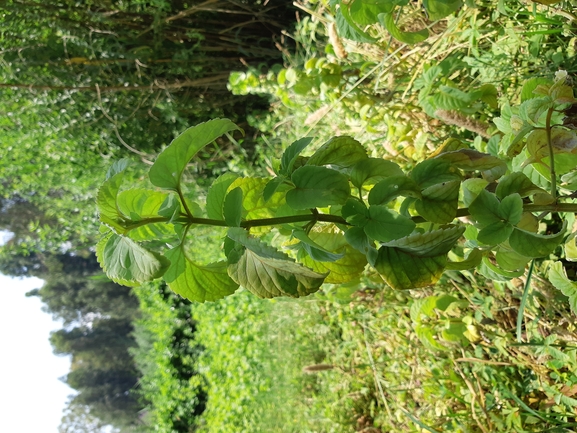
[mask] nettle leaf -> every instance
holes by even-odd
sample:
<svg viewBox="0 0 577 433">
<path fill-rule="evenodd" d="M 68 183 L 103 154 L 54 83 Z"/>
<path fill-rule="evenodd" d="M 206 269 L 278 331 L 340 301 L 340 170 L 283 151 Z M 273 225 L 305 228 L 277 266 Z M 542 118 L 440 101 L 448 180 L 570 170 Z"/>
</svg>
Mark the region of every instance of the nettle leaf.
<svg viewBox="0 0 577 433">
<path fill-rule="evenodd" d="M 241 222 L 243 210 L 243 192 L 240 187 L 236 187 L 231 190 L 227 195 L 224 201 L 223 212 L 224 219 L 228 226 L 232 226 L 239 227 Z"/>
<path fill-rule="evenodd" d="M 459 10 L 463 3 L 461 0 L 423 0 L 423 4 L 431 21 L 435 21 L 444 18 L 453 13 Z"/>
<path fill-rule="evenodd" d="M 404 237 L 412 233 L 416 226 L 412 219 L 401 215 L 389 209 L 385 206 L 374 206 L 369 206 L 366 224 L 364 226 L 365 233 L 372 239 L 383 242 L 387 242 Z"/>
<path fill-rule="evenodd" d="M 551 283 L 566 296 L 568 297 L 570 307 L 574 314 L 577 314 L 577 284 L 569 279 L 563 266 L 562 262 L 557 261 L 553 264 L 549 270 L 548 276 Z"/>
<path fill-rule="evenodd" d="M 141 283 L 151 281 L 162 276 L 170 264 L 167 259 L 159 254 L 153 252 L 146 249 L 128 237 L 113 234 L 106 238 L 106 241 L 97 249 L 100 253 L 99 260 L 108 277 L 114 281 L 122 284 L 122 282 Z"/>
<path fill-rule="evenodd" d="M 393 175 L 378 182 L 369 192 L 368 199 L 369 204 L 374 205 L 378 205 L 385 204 L 393 200 L 399 196 L 421 198 L 421 191 L 416 182 L 412 179 L 403 175 Z"/>
<path fill-rule="evenodd" d="M 351 137 L 344 136 L 333 137 L 317 150 L 307 161 L 307 165 L 312 166 L 332 165 L 345 168 L 353 166 L 360 161 L 368 158 L 366 150 L 362 144 Z"/>
<path fill-rule="evenodd" d="M 268 180 L 264 178 L 258 178 L 245 177 L 237 178 L 229 187 L 229 191 L 238 187 L 242 190 L 243 196 L 242 204 L 246 213 L 244 218 L 249 219 L 271 218 L 275 216 L 278 209 L 282 207 L 285 203 L 284 193 L 280 192 L 276 192 L 266 201 L 264 197 L 264 193 Z"/>
<path fill-rule="evenodd" d="M 164 278 L 171 290 L 183 297 L 192 301 L 201 302 L 219 300 L 235 292 L 238 288 L 238 284 L 233 281 L 229 276 L 227 272 L 227 263 L 223 261 L 205 265 L 199 265 L 191 261 L 187 256 L 184 249 L 184 244 L 180 245 L 166 252 L 166 256 L 170 261 L 170 266 L 164 275 Z"/>
<path fill-rule="evenodd" d="M 177 137 L 158 157 L 150 169 L 149 173 L 149 177 L 152 184 L 162 188 L 175 190 L 179 189 L 182 174 L 187 165 L 192 158 L 198 151 L 224 134 L 236 130 L 242 130 L 228 119 L 214 119 L 190 128 Z"/>
<path fill-rule="evenodd" d="M 382 180 L 388 177 L 395 176 L 405 176 L 402 170 L 396 163 L 378 158 L 368 158 L 360 161 L 353 166 L 350 176 L 351 183 L 360 190 L 365 185 L 373 185 Z"/>
<path fill-rule="evenodd" d="M 211 185 L 208 190 L 206 201 L 206 206 L 207 216 L 212 219 L 223 220 L 223 208 L 225 197 L 230 186 L 239 176 L 236 174 L 228 172 L 218 177 Z"/>
<path fill-rule="evenodd" d="M 448 182 L 461 179 L 461 176 L 457 168 L 447 161 L 435 158 L 433 159 L 426 160 L 416 165 L 409 176 L 423 189 L 433 185 L 445 182 Z"/>
<path fill-rule="evenodd" d="M 310 165 L 299 168 L 293 174 L 291 179 L 296 188 L 288 191 L 286 195 L 287 204 L 294 209 L 305 209 L 344 204 L 350 196 L 350 188 L 348 180 L 346 176 L 332 169 Z"/>
<path fill-rule="evenodd" d="M 309 236 L 317 245 L 321 245 L 326 250 L 331 251 L 335 254 L 339 254 L 343 256 L 334 262 L 319 262 L 312 259 L 312 257 L 303 257 L 301 263 L 306 266 L 321 274 L 329 273 L 324 282 L 332 284 L 341 284 L 349 282 L 358 277 L 363 271 L 367 263 L 366 256 L 352 247 L 341 233 L 336 233 L 329 227 L 321 229 L 323 231 L 310 231 Z"/>
<path fill-rule="evenodd" d="M 306 296 L 317 291 L 323 283 L 327 275 L 316 272 L 297 263 L 284 254 L 254 238 L 250 238 L 245 230 L 232 228 L 228 233 L 229 237 L 243 246 L 244 251 L 237 261 L 228 265 L 228 272 L 232 279 L 252 293 L 262 298 L 271 298 L 281 296 L 297 297 Z"/>
<path fill-rule="evenodd" d="M 515 172 L 501 178 L 495 191 L 498 198 L 501 199 L 512 194 L 517 193 L 522 197 L 526 197 L 538 193 L 547 193 L 546 191 L 536 185 L 522 172 Z"/>
<path fill-rule="evenodd" d="M 395 22 L 395 18 L 392 13 L 383 13 L 378 15 L 378 19 L 381 24 L 385 27 L 392 37 L 403 43 L 412 45 L 424 41 L 429 37 L 429 31 L 425 28 L 415 32 L 404 32 L 397 26 Z"/>
<path fill-rule="evenodd" d="M 412 255 L 424 257 L 430 257 L 448 253 L 463 234 L 465 230 L 465 226 L 456 226 L 452 225 L 436 230 L 429 231 L 424 233 L 415 233 L 403 238 L 386 243 L 386 246 L 395 248 Z"/>
<path fill-rule="evenodd" d="M 536 258 L 545 257 L 552 253 L 562 241 L 567 227 L 567 223 L 565 220 L 563 226 L 559 233 L 550 235 L 542 235 L 515 228 L 509 239 L 510 246 L 519 254 L 532 258 Z"/>
<path fill-rule="evenodd" d="M 289 176 L 292 174 L 294 164 L 297 159 L 302 151 L 310 144 L 314 137 L 305 137 L 294 142 L 285 150 L 282 156 L 281 161 L 280 173 Z"/>
<path fill-rule="evenodd" d="M 430 186 L 422 191 L 422 198 L 415 201 L 415 209 L 422 217 L 429 221 L 442 224 L 451 222 L 457 215 L 459 191 L 460 187 L 460 180 L 456 180 Z"/>
</svg>

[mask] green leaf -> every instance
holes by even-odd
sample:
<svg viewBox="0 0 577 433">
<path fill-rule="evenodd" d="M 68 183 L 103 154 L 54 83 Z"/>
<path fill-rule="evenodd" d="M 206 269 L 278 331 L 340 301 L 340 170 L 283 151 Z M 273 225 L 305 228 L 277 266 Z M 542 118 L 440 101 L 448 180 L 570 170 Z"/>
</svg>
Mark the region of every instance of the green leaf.
<svg viewBox="0 0 577 433">
<path fill-rule="evenodd" d="M 447 161 L 435 158 L 423 161 L 415 166 L 410 175 L 411 178 L 423 189 L 433 185 L 445 182 L 448 182 L 461 179 L 461 176 L 457 168 L 452 166 L 452 164 Z"/>
<path fill-rule="evenodd" d="M 364 229 L 365 233 L 372 239 L 383 242 L 387 242 L 407 236 L 415 229 L 416 225 L 411 218 L 405 217 L 389 209 L 385 206 L 376 206 L 374 205 L 369 207 L 367 220 Z"/>
<path fill-rule="evenodd" d="M 415 201 L 415 208 L 418 213 L 427 220 L 436 223 L 450 223 L 457 215 L 459 191 L 460 187 L 460 180 L 455 180 L 433 185 L 427 188 L 422 191 L 422 198 Z"/>
<path fill-rule="evenodd" d="M 448 253 L 463 234 L 465 230 L 465 226 L 458 226 L 450 225 L 443 228 L 422 233 L 415 233 L 403 238 L 386 243 L 386 246 L 395 248 L 412 255 L 424 257 L 431 257 Z"/>
<path fill-rule="evenodd" d="M 245 230 L 233 228 L 229 230 L 228 236 L 245 247 L 244 251 L 235 263 L 228 264 L 228 272 L 232 279 L 252 293 L 262 298 L 271 298 L 281 296 L 297 297 L 306 296 L 317 291 L 328 274 L 321 274 L 292 261 L 288 256 L 261 242 L 255 238 L 250 238 Z"/>
<path fill-rule="evenodd" d="M 161 208 L 172 216 L 178 208 L 178 201 L 170 199 L 171 195 L 164 192 L 158 191 L 135 188 L 120 192 L 117 197 L 117 206 L 119 211 L 132 221 L 139 221 L 160 216 Z M 163 206 L 170 201 L 170 208 Z"/>
<path fill-rule="evenodd" d="M 403 2 L 396 0 L 355 0 L 349 5 L 350 15 L 359 26 L 367 26 L 378 22 L 378 15 L 382 13 L 388 13 L 392 12 L 395 6 Z"/>
<path fill-rule="evenodd" d="M 378 255 L 374 267 L 385 280 L 389 286 L 395 289 L 403 290 L 414 289 L 431 285 L 437 282 L 441 276 L 447 263 L 447 258 L 445 254 L 428 257 L 417 256 L 404 252 L 400 249 L 383 246 L 378 250 Z"/>
<path fill-rule="evenodd" d="M 206 206 L 207 216 L 212 219 L 223 220 L 223 207 L 225 198 L 229 187 L 239 176 L 236 174 L 229 172 L 218 177 L 209 188 L 206 200 Z"/>
<path fill-rule="evenodd" d="M 341 215 L 350 225 L 364 227 L 368 220 L 368 210 L 364 203 L 359 200 L 354 198 L 349 198 L 341 210 Z"/>
<path fill-rule="evenodd" d="M 479 231 L 477 238 L 479 242 L 489 245 L 496 245 L 507 240 L 512 232 L 513 230 L 513 225 L 507 222 L 503 221 L 497 221 L 487 225 Z"/>
<path fill-rule="evenodd" d="M 551 85 L 552 83 L 550 79 L 539 77 L 534 77 L 536 78 L 531 78 L 525 81 L 521 90 L 521 101 L 523 102 L 530 99 L 538 97 L 538 95 L 532 92 L 540 85 Z"/>
<path fill-rule="evenodd" d="M 242 189 L 243 197 L 243 206 L 246 213 L 244 218 L 249 219 L 271 218 L 275 216 L 279 208 L 285 205 L 285 196 L 283 192 L 276 191 L 269 199 L 265 201 L 264 194 L 264 190 L 268 183 L 267 179 L 261 178 L 244 177 L 236 179 L 229 187 L 229 190 L 239 187 Z"/>
<path fill-rule="evenodd" d="M 113 234 L 106 241 L 103 247 L 100 248 L 101 254 L 99 260 L 102 264 L 108 277 L 114 281 L 118 282 L 127 281 L 133 283 L 142 283 L 151 281 L 162 276 L 170 264 L 166 258 L 156 253 L 149 251 L 135 242 L 130 238 Z"/>
<path fill-rule="evenodd" d="M 393 175 L 382 180 L 375 185 L 369 193 L 368 198 L 369 204 L 374 205 L 378 205 L 385 204 L 393 200 L 399 196 L 404 196 L 408 197 L 421 198 L 421 192 L 419 187 L 414 180 L 403 175 Z"/>
<path fill-rule="evenodd" d="M 436 350 L 445 351 L 449 349 L 440 344 L 435 338 L 434 330 L 429 325 L 418 325 L 414 328 L 417 336 L 421 342 L 427 349 L 432 350 Z"/>
<path fill-rule="evenodd" d="M 505 281 L 509 280 L 513 278 L 517 278 L 523 275 L 525 271 L 523 269 L 515 271 L 509 271 L 501 268 L 492 263 L 487 257 L 483 257 L 482 263 L 477 269 L 481 274 L 490 279 L 493 279 L 499 281 Z"/>
<path fill-rule="evenodd" d="M 333 262 L 318 262 L 309 257 L 305 257 L 301 260 L 302 264 L 321 274 L 329 273 L 324 282 L 331 284 L 343 284 L 351 281 L 361 275 L 367 263 L 366 255 L 351 247 L 342 234 L 333 232 L 331 228 L 327 226 L 319 231 L 310 231 L 309 236 L 316 244 L 320 245 L 325 249 L 334 253 L 342 254 L 344 256 Z"/>
<path fill-rule="evenodd" d="M 501 178 L 495 191 L 498 198 L 501 199 L 512 194 L 517 193 L 522 197 L 526 197 L 538 193 L 546 193 L 546 191 L 536 185 L 522 172 L 515 172 Z"/>
<path fill-rule="evenodd" d="M 166 256 L 170 261 L 170 266 L 164 275 L 164 278 L 171 290 L 183 297 L 192 301 L 201 302 L 218 300 L 233 293 L 238 289 L 238 285 L 228 276 L 227 269 L 227 263 L 223 261 L 206 265 L 200 265 L 196 264 L 189 259 L 185 253 L 183 244 L 166 252 Z"/>
<path fill-rule="evenodd" d="M 435 21 L 444 18 L 449 15 L 459 10 L 463 3 L 461 0 L 423 0 L 423 4 L 431 21 Z"/>
<path fill-rule="evenodd" d="M 539 119 L 543 116 L 546 111 L 554 106 L 553 102 L 550 97 L 539 97 L 530 99 L 522 103 L 519 107 L 519 115 L 521 119 L 535 126 L 539 123 Z"/>
<path fill-rule="evenodd" d="M 530 258 L 522 255 L 512 250 L 506 249 L 501 245 L 495 255 L 497 265 L 506 271 L 513 271 L 524 270 L 525 267 L 530 260 Z"/>
<path fill-rule="evenodd" d="M 549 270 L 548 276 L 551 283 L 566 296 L 568 297 L 570 307 L 574 314 L 577 314 L 577 284 L 569 279 L 567 276 L 564 268 L 562 262 L 557 261 L 553 264 Z"/>
<path fill-rule="evenodd" d="M 205 146 L 211 143 L 216 139 L 226 133 L 241 129 L 228 119 L 214 119 L 190 128 L 177 137 L 158 157 L 150 169 L 149 176 L 151 183 L 156 186 L 167 189 L 178 190 L 180 186 L 181 176 L 186 166 L 196 153 Z"/>
<path fill-rule="evenodd" d="M 385 27 L 392 37 L 403 43 L 412 45 L 424 41 L 429 37 L 429 33 L 426 28 L 415 32 L 404 32 L 396 25 L 394 17 L 392 13 L 383 13 L 378 15 L 378 19 L 381 24 Z"/>
<path fill-rule="evenodd" d="M 129 166 L 130 162 L 131 161 L 127 158 L 122 158 L 122 159 L 115 161 L 109 168 L 106 175 L 105 179 L 107 180 L 114 176 L 115 175 L 125 171 L 125 169 Z"/>
<path fill-rule="evenodd" d="M 397 164 L 393 162 L 378 158 L 368 158 L 360 161 L 353 166 L 350 176 L 351 183 L 360 190 L 365 185 L 373 185 L 386 178 L 393 176 L 404 176 L 403 172 Z"/>
<path fill-rule="evenodd" d="M 519 254 L 532 258 L 546 257 L 553 252 L 562 241 L 566 230 L 567 223 L 565 221 L 562 228 L 559 233 L 548 235 L 542 235 L 515 228 L 509 239 L 510 246 Z"/>
<path fill-rule="evenodd" d="M 471 250 L 467 257 L 463 260 L 458 262 L 448 262 L 446 268 L 448 270 L 465 270 L 472 269 L 476 267 L 480 264 L 483 257 L 483 253 L 480 249 L 474 248 L 476 249 Z"/>
<path fill-rule="evenodd" d="M 124 232 L 124 222 L 117 205 L 117 198 L 124 173 L 122 170 L 117 172 L 114 170 L 110 173 L 113 173 L 101 186 L 98 191 L 96 200 L 99 216 L 101 222 L 110 226 L 120 233 Z"/>
<path fill-rule="evenodd" d="M 516 193 L 507 196 L 501 200 L 498 211 L 500 215 L 504 220 L 513 225 L 518 224 L 521 220 L 523 212 L 523 202 L 521 196 Z"/>
<path fill-rule="evenodd" d="M 470 204 L 469 211 L 472 217 L 482 226 L 484 226 L 501 221 L 501 216 L 499 210 L 500 203 L 496 196 L 484 189 L 482 189 L 475 200 Z"/>
<path fill-rule="evenodd" d="M 292 173 L 294 164 L 297 159 L 302 151 L 310 144 L 314 137 L 305 137 L 294 142 L 285 150 L 282 156 L 281 161 L 280 173 L 290 177 Z"/>
<path fill-rule="evenodd" d="M 243 192 L 240 187 L 236 187 L 229 192 L 225 198 L 223 209 L 223 213 L 224 219 L 228 226 L 235 227 L 239 227 L 241 222 L 243 209 Z"/>
<path fill-rule="evenodd" d="M 360 161 L 368 158 L 365 148 L 356 140 L 351 137 L 344 136 L 333 137 L 317 150 L 307 161 L 307 165 L 314 166 L 332 165 L 344 168 L 353 166 Z"/>
<path fill-rule="evenodd" d="M 313 241 L 307 234 L 303 229 L 295 229 L 292 233 L 293 237 L 301 241 L 303 247 L 311 258 L 316 261 L 329 262 L 334 262 L 340 259 L 344 256 L 344 253 L 335 253 L 328 250 L 322 246 Z"/>
<path fill-rule="evenodd" d="M 376 39 L 372 37 L 367 33 L 360 29 L 351 16 L 347 6 L 343 4 L 343 7 L 339 7 L 336 11 L 335 16 L 335 23 L 340 37 L 363 43 L 372 43 L 376 42 Z"/>
<path fill-rule="evenodd" d="M 484 177 L 489 176 L 491 181 L 502 176 L 507 170 L 507 166 L 505 162 L 499 158 L 488 154 L 482 153 L 472 149 L 459 149 L 461 150 L 450 152 L 445 152 L 435 158 L 444 160 L 449 162 L 457 168 L 467 171 L 481 171 Z"/>
<path fill-rule="evenodd" d="M 350 188 L 348 180 L 346 176 L 336 171 L 328 168 L 308 165 L 295 170 L 291 178 L 296 188 L 287 192 L 286 197 L 287 204 L 294 209 L 305 209 L 344 204 L 350 196 Z"/>
</svg>

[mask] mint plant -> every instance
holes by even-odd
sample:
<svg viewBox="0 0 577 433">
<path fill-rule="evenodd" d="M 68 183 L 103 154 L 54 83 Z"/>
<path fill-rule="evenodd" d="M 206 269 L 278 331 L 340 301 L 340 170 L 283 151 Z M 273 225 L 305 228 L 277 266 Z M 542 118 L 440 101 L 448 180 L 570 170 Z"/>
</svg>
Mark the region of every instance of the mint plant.
<svg viewBox="0 0 577 433">
<path fill-rule="evenodd" d="M 567 83 L 567 73 L 559 72 L 553 82 L 531 79 L 523 86 L 520 106 L 503 105 L 500 116 L 494 120 L 499 132 L 486 145 L 487 154 L 451 138 L 435 154 L 406 171 L 393 161 L 370 157 L 362 144 L 349 136 L 333 137 L 311 154 L 306 152 L 313 139 L 308 137 L 295 141 L 284 152 L 271 178 L 241 177 L 229 172 L 214 181 L 206 194 L 206 203 L 196 203 L 186 192 L 185 168 L 197 152 L 220 136 L 240 129 L 228 119 L 215 119 L 186 130 L 159 155 L 147 175 L 155 190 L 133 186 L 122 190 L 121 183 L 128 161 L 121 160 L 112 165 L 97 197 L 103 236 L 95 250 L 102 266 L 111 280 L 130 286 L 162 277 L 173 291 L 193 301 L 214 301 L 233 293 L 241 286 L 263 299 L 280 296 L 301 297 L 316 292 L 323 283 L 343 284 L 360 276 L 368 263 L 393 289 L 413 289 L 433 285 L 446 270 L 476 269 L 487 277 L 500 280 L 521 276 L 530 260 L 550 257 L 576 259 L 577 251 L 571 229 L 577 210 L 573 192 L 577 185 L 577 140 L 573 90 Z M 195 241 L 195 228 L 213 225 L 222 236 L 222 259 L 212 263 L 200 263 L 193 255 L 191 246 Z M 576 304 L 577 291 L 558 261 L 552 268 L 551 281 Z M 549 234 L 540 222 L 550 213 L 559 214 L 559 230 Z"/>
</svg>

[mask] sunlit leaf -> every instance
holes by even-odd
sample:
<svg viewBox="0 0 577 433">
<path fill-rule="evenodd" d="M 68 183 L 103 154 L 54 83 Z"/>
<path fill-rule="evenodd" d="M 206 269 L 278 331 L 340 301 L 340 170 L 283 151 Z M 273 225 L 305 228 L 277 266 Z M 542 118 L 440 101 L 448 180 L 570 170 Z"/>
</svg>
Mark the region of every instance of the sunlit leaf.
<svg viewBox="0 0 577 433">
<path fill-rule="evenodd" d="M 224 219 L 228 226 L 239 227 L 241 222 L 243 210 L 243 192 L 240 187 L 236 187 L 229 191 L 224 200 L 223 213 Z"/>
<path fill-rule="evenodd" d="M 549 270 L 548 276 L 551 283 L 566 296 L 568 297 L 570 307 L 574 314 L 577 314 L 577 284 L 569 279 L 563 266 L 562 262 L 558 261 L 553 264 Z"/>
<path fill-rule="evenodd" d="M 216 139 L 226 133 L 241 129 L 228 119 L 214 119 L 188 129 L 171 142 L 171 144 L 159 155 L 149 171 L 149 177 L 152 184 L 162 188 L 177 190 L 179 188 L 182 174 L 186 166 L 195 154 L 205 146 L 211 143 Z"/>
<path fill-rule="evenodd" d="M 351 167 L 360 161 L 368 158 L 366 150 L 361 143 L 351 137 L 344 136 L 333 137 L 317 150 L 310 158 L 307 162 L 307 165 L 316 166 L 332 165 L 342 167 Z"/>
<path fill-rule="evenodd" d="M 526 197 L 538 193 L 546 193 L 546 191 L 536 185 L 522 172 L 515 172 L 501 178 L 495 191 L 498 198 L 502 199 L 507 196 L 512 194 L 517 193 L 522 197 Z"/>
<path fill-rule="evenodd" d="M 314 137 L 305 137 L 294 142 L 285 150 L 282 156 L 281 161 L 280 173 L 289 176 L 292 174 L 295 162 L 302 151 L 310 144 Z"/>
<path fill-rule="evenodd" d="M 410 44 L 415 44 L 423 41 L 427 39 L 429 35 L 427 28 L 414 32 L 406 32 L 401 30 L 396 24 L 394 15 L 391 13 L 383 13 L 378 15 L 379 22 L 385 27 L 392 37 L 403 43 Z"/>
<path fill-rule="evenodd" d="M 449 15 L 457 11 L 462 6 L 463 2 L 460 0 L 423 0 L 423 4 L 431 21 L 435 21 L 444 18 Z"/>
<path fill-rule="evenodd" d="M 206 202 L 206 209 L 208 217 L 212 219 L 223 220 L 223 207 L 225 198 L 229 187 L 238 177 L 238 175 L 230 172 L 227 172 L 216 179 L 211 185 L 208 190 Z"/>
<path fill-rule="evenodd" d="M 166 252 L 166 256 L 170 261 L 170 266 L 164 274 L 164 278 L 171 290 L 185 298 L 195 302 L 215 301 L 223 298 L 233 293 L 238 289 L 238 285 L 229 276 L 227 272 L 227 263 L 223 261 L 206 265 L 199 265 L 191 261 L 185 253 L 183 244 Z"/>
</svg>

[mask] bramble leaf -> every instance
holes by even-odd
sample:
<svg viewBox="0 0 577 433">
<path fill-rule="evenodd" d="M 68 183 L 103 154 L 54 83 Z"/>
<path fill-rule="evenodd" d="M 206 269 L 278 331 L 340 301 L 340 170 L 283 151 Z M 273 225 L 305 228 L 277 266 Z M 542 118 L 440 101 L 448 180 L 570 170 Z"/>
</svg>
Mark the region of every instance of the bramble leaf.
<svg viewBox="0 0 577 433">
<path fill-rule="evenodd" d="M 332 165 L 345 168 L 353 166 L 360 161 L 368 158 L 366 150 L 362 144 L 351 137 L 345 136 L 341 136 L 332 138 L 320 147 L 307 161 L 307 165 L 316 166 Z"/>
<path fill-rule="evenodd" d="M 368 158 L 360 161 L 353 166 L 350 176 L 352 185 L 360 189 L 365 185 L 372 185 L 388 177 L 395 176 L 404 176 L 403 172 L 397 164 L 393 162 L 378 158 Z"/>
<path fill-rule="evenodd" d="M 227 269 L 227 263 L 223 261 L 209 264 L 210 265 L 200 265 L 196 264 L 189 259 L 185 253 L 183 244 L 166 252 L 166 256 L 170 261 L 170 266 L 164 275 L 164 278 L 171 290 L 183 297 L 192 301 L 201 302 L 218 300 L 233 293 L 238 289 L 238 285 L 228 276 Z"/>
<path fill-rule="evenodd" d="M 286 195 L 287 204 L 294 209 L 304 209 L 322 207 L 333 205 L 344 204 L 350 195 L 350 187 L 347 177 L 337 171 L 323 167 L 308 165 L 295 170 L 291 178 L 296 188 L 288 191 Z"/>
<path fill-rule="evenodd" d="M 227 172 L 216 179 L 209 188 L 208 191 L 206 201 L 206 206 L 207 216 L 212 219 L 223 220 L 223 207 L 225 198 L 229 187 L 239 176 L 235 173 Z"/>
<path fill-rule="evenodd" d="M 227 119 L 214 119 L 190 128 L 185 131 L 175 139 L 171 143 L 158 157 L 150 169 L 149 173 L 149 177 L 152 184 L 161 188 L 176 190 L 179 188 L 182 174 L 186 166 L 195 154 L 201 149 L 212 142 L 223 134 L 236 130 L 240 130 L 239 127 Z"/>
</svg>

